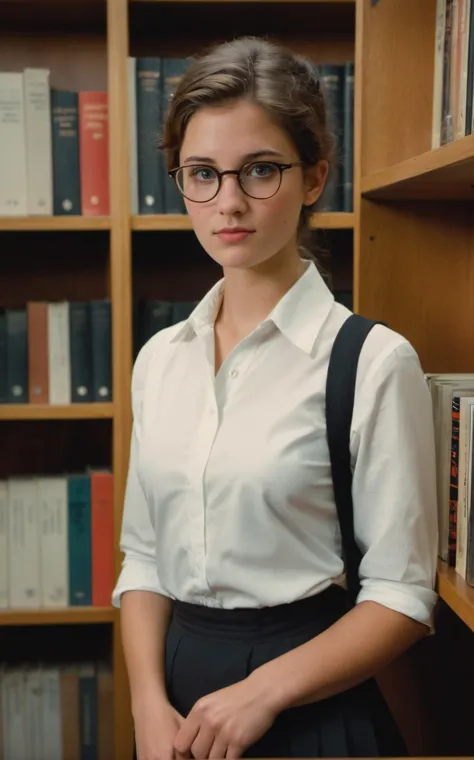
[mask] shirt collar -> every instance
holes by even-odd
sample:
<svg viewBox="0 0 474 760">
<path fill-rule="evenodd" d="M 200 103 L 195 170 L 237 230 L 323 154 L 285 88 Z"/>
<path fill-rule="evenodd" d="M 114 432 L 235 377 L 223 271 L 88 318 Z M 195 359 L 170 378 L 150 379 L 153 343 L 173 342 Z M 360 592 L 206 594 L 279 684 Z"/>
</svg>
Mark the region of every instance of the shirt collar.
<svg viewBox="0 0 474 760">
<path fill-rule="evenodd" d="M 334 297 L 325 283 L 314 262 L 309 261 L 304 272 L 297 281 L 280 300 L 264 322 L 271 322 L 293 343 L 305 352 L 310 353 L 321 328 L 330 312 L 334 302 Z M 185 322 L 174 336 L 172 342 L 189 337 L 193 334 L 203 334 L 212 328 L 221 303 L 224 279 L 220 279 L 198 304 Z"/>
</svg>

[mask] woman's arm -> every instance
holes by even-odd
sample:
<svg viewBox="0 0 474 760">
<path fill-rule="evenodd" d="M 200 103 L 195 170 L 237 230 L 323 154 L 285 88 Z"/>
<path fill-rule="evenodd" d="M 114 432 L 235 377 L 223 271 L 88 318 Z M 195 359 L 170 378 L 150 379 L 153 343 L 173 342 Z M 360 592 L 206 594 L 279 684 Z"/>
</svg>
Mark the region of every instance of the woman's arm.
<svg viewBox="0 0 474 760">
<path fill-rule="evenodd" d="M 354 686 L 379 672 L 382 668 L 429 632 L 427 626 L 375 602 L 367 601 L 357 605 L 327 630 L 308 642 L 257 669 L 249 678 L 249 684 L 258 696 L 259 701 L 263 699 L 276 714 L 287 708 L 321 700 Z"/>
<path fill-rule="evenodd" d="M 139 708 L 142 703 L 150 699 L 167 701 L 164 673 L 164 657 L 166 634 L 168 629 L 171 607 L 171 600 L 159 594 L 146 591 L 130 591 L 124 593 L 121 600 L 121 624 L 123 647 L 130 685 L 132 712 Z"/>
</svg>

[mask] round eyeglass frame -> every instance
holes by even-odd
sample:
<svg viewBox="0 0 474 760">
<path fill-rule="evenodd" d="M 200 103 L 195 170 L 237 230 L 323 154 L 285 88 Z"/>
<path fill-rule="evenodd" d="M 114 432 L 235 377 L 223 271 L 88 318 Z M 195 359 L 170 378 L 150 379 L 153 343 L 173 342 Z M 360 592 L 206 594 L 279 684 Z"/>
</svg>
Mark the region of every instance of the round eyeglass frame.
<svg viewBox="0 0 474 760">
<path fill-rule="evenodd" d="M 284 163 L 272 161 L 251 161 L 243 165 L 237 170 L 219 170 L 211 165 L 203 164 L 187 164 L 174 168 L 167 173 L 174 180 L 177 187 L 181 194 L 190 201 L 194 203 L 207 203 L 214 199 L 218 194 L 221 188 L 222 182 L 222 177 L 226 175 L 236 175 L 240 187 L 243 193 L 249 197 L 258 200 L 266 200 L 276 195 L 281 187 L 283 174 L 285 170 L 298 166 L 303 166 L 304 162 L 300 161 L 296 161 L 289 163 Z M 211 197 L 201 201 L 194 200 L 185 194 L 179 184 L 177 177 L 177 173 L 182 169 L 193 167 L 197 167 L 205 169 L 209 169 L 217 175 L 218 182 L 216 192 Z M 244 169 L 255 164 L 266 164 L 276 167 L 279 171 L 280 177 L 277 189 L 270 196 L 260 197 L 251 195 L 243 186 L 241 175 Z"/>
</svg>

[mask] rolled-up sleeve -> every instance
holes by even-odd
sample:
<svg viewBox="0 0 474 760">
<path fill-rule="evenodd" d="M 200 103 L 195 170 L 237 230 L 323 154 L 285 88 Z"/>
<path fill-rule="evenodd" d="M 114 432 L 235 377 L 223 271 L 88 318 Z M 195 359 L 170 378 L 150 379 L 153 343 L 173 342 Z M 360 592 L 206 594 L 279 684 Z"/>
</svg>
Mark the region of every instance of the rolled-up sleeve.
<svg viewBox="0 0 474 760">
<path fill-rule="evenodd" d="M 435 587 L 438 539 L 434 436 L 431 400 L 417 354 L 409 343 L 403 342 L 388 354 L 377 369 L 361 380 L 359 409 L 354 414 L 355 427 L 352 432 L 354 524 L 356 537 L 363 554 L 360 569 L 361 589 L 356 603 L 372 600 L 431 627 L 436 598 Z"/>
<path fill-rule="evenodd" d="M 144 492 L 138 476 L 137 462 L 142 411 L 143 391 L 150 350 L 148 343 L 136 359 L 132 379 L 132 390 L 133 426 L 131 439 L 129 464 L 125 494 L 120 546 L 124 556 L 121 572 L 112 595 L 112 604 L 119 608 L 121 595 L 126 591 L 141 590 L 162 593 L 158 578 L 156 562 L 156 538 Z"/>
</svg>

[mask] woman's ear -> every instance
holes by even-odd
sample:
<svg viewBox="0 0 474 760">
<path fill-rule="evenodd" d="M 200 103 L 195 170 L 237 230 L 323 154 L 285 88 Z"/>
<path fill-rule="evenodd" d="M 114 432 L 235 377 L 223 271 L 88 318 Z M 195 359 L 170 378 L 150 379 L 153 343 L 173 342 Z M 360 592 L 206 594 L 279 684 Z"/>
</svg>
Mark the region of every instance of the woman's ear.
<svg viewBox="0 0 474 760">
<path fill-rule="evenodd" d="M 323 192 L 326 184 L 329 170 L 329 163 L 325 160 L 321 160 L 316 165 L 304 168 L 304 197 L 302 206 L 311 206 L 316 202 Z"/>
</svg>

